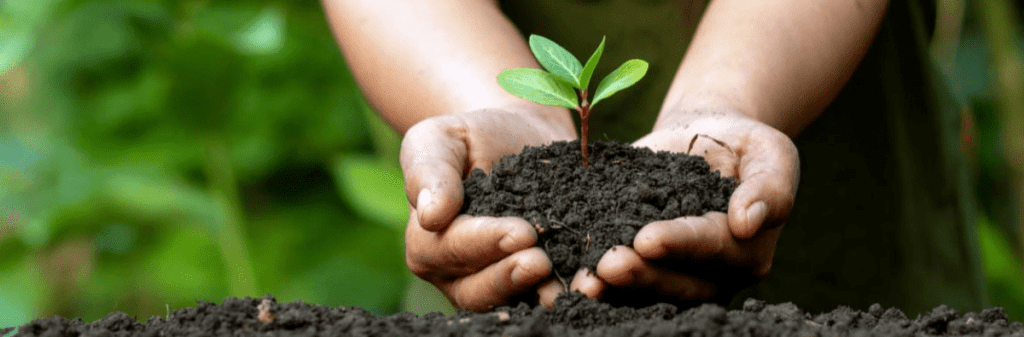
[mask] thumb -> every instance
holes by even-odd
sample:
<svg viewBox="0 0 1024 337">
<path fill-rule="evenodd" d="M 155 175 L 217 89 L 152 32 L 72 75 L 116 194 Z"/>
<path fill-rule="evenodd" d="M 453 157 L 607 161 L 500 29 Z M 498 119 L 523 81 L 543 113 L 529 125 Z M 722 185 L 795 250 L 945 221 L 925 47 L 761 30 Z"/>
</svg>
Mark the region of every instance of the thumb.
<svg viewBox="0 0 1024 337">
<path fill-rule="evenodd" d="M 788 217 L 793 207 L 799 179 L 799 159 L 796 148 L 787 137 L 778 132 L 780 139 L 775 142 L 765 142 L 746 151 L 746 155 L 752 158 L 742 158 L 739 176 L 741 182 L 730 199 L 728 213 L 730 230 L 735 237 L 742 239 L 751 238 L 761 230 L 781 226 Z M 770 139 L 765 136 L 759 139 Z"/>
<path fill-rule="evenodd" d="M 464 125 L 457 123 L 449 123 L 456 119 L 443 117 L 424 120 L 409 129 L 402 141 L 400 159 L 404 177 L 407 197 L 422 228 L 434 232 L 442 230 L 456 217 L 462 206 L 463 196 L 462 174 L 465 169 L 467 151 L 464 139 L 465 129 Z"/>
</svg>

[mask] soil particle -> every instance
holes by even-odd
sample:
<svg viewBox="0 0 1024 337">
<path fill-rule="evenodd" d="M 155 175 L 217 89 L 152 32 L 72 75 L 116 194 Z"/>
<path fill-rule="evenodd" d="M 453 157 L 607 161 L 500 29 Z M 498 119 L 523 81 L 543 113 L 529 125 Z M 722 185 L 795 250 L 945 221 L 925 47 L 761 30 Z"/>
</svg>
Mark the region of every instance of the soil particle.
<svg viewBox="0 0 1024 337">
<path fill-rule="evenodd" d="M 617 245 L 631 245 L 638 230 L 650 222 L 704 214 L 711 211 L 726 212 L 729 199 L 737 183 L 736 179 L 721 177 L 718 171 L 711 172 L 709 165 L 702 157 L 676 153 L 656 152 L 646 148 L 635 148 L 621 142 L 599 141 L 590 145 L 590 167 L 583 168 L 579 140 L 571 142 L 557 142 L 543 147 L 527 147 L 519 154 L 502 157 L 492 168 L 489 175 L 478 169 L 473 170 L 464 182 L 465 197 L 462 213 L 479 216 L 515 216 L 525 219 L 534 225 L 539 235 L 538 245 L 548 254 L 558 275 L 570 278 L 579 269 L 586 267 L 594 270 L 598 261 L 608 249 Z"/>
<path fill-rule="evenodd" d="M 270 312 L 271 304 L 270 299 L 263 299 L 259 306 L 257 308 L 259 311 L 257 318 L 264 323 L 269 323 L 273 322 L 275 318 L 274 314 Z"/>
<path fill-rule="evenodd" d="M 1024 336 L 1024 324 L 1009 321 L 1005 312 L 1000 307 L 961 315 L 951 308 L 940 306 L 912 321 L 897 309 L 873 305 L 865 312 L 845 307 L 813 316 L 790 303 L 774 304 L 748 299 L 740 310 L 729 310 L 711 303 L 681 311 L 672 305 L 662 304 L 642 308 L 618 307 L 588 299 L 576 292 L 558 297 L 553 309 L 523 304 L 513 307 L 501 307 L 490 313 L 461 312 L 453 317 L 435 313 L 423 315 L 403 313 L 385 317 L 376 316 L 357 307 L 323 307 L 299 302 L 279 303 L 271 296 L 260 298 L 226 299 L 219 305 L 200 301 L 196 307 L 176 310 L 166 318 L 155 316 L 142 323 L 124 313 L 116 312 L 92 323 L 58 317 L 36 320 L 18 328 L 14 336 L 292 336 L 799 336 L 837 337 L 849 336 Z M 274 312 L 277 317 L 269 323 L 259 318 L 261 312 Z M 0 329 L 0 336 L 6 336 L 14 328 Z"/>
</svg>

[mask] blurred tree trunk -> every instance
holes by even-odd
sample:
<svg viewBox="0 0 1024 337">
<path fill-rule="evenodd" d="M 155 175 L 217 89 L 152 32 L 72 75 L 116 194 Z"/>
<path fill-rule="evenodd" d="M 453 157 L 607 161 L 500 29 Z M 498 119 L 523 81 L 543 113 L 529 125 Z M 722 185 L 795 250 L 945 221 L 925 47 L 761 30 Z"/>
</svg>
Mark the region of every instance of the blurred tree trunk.
<svg viewBox="0 0 1024 337">
<path fill-rule="evenodd" d="M 930 46 L 933 57 L 942 70 L 946 74 L 953 74 L 957 50 L 960 43 L 961 32 L 963 27 L 963 21 L 965 14 L 966 4 L 964 0 L 937 0 L 937 9 L 936 22 L 932 41 Z"/>
<path fill-rule="evenodd" d="M 993 83 L 997 96 L 997 104 L 1002 126 L 1002 134 L 1010 176 L 1011 189 L 1015 192 L 1019 242 L 1024 242 L 1024 178 L 1024 57 L 1017 47 L 1019 38 L 1014 35 L 1021 27 L 1017 16 L 1019 12 L 1010 0 L 980 0 L 973 3 L 990 50 L 990 61 L 994 72 Z"/>
</svg>

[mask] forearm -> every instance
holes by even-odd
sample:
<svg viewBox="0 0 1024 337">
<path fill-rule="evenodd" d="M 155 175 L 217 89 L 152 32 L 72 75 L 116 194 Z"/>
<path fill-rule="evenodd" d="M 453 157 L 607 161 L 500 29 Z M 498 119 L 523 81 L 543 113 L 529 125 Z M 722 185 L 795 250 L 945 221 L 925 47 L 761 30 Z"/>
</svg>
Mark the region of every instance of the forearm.
<svg viewBox="0 0 1024 337">
<path fill-rule="evenodd" d="M 489 108 L 534 109 L 544 111 L 543 117 L 572 131 L 572 122 L 567 110 L 537 105 L 515 97 L 503 90 L 496 82 L 497 75 L 505 69 L 520 67 L 539 67 L 523 39 L 500 11 L 495 1 L 481 0 L 323 0 L 325 11 L 344 55 L 355 77 L 369 100 L 389 124 L 401 133 L 421 120 L 438 115 Z"/>
<path fill-rule="evenodd" d="M 771 1 L 714 0 L 709 6 L 668 93 L 656 126 L 662 126 L 684 115 L 711 109 L 719 109 L 745 114 L 794 137 L 816 118 L 835 97 L 849 79 L 870 45 L 884 15 L 887 1 L 835 1 L 801 0 Z"/>
</svg>

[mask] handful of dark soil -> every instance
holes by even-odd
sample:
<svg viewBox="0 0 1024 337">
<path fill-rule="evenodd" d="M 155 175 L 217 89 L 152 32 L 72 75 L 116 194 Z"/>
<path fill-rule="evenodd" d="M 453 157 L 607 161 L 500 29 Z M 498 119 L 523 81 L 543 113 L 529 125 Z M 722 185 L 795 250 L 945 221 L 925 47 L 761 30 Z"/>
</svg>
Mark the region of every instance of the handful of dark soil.
<svg viewBox="0 0 1024 337">
<path fill-rule="evenodd" d="M 539 235 L 538 245 L 551 257 L 555 272 L 562 277 L 572 277 L 578 269 L 585 267 L 593 271 L 605 251 L 617 245 L 630 246 L 639 229 L 650 222 L 673 219 L 685 216 L 699 216 L 711 211 L 726 212 L 729 199 L 738 182 L 733 178 L 722 178 L 718 171 L 712 172 L 709 165 L 702 157 L 668 152 L 655 152 L 646 148 L 635 148 L 621 142 L 599 141 L 590 145 L 590 166 L 582 167 L 580 144 L 578 140 L 570 142 L 556 142 L 548 146 L 525 148 L 520 154 L 503 157 L 494 165 L 489 175 L 476 168 L 464 182 L 464 202 L 462 213 L 479 216 L 519 216 L 534 225 Z"/>
<path fill-rule="evenodd" d="M 741 310 L 729 311 L 717 305 L 707 304 L 680 312 L 673 305 L 661 304 L 644 308 L 614 307 L 575 293 L 560 295 L 551 311 L 539 306 L 501 307 L 490 313 L 461 313 L 455 317 L 434 313 L 421 316 L 407 312 L 385 317 L 376 316 L 357 307 L 332 308 L 299 302 L 279 303 L 270 296 L 262 298 L 228 298 L 219 305 L 200 301 L 195 308 L 178 309 L 166 317 L 153 316 L 143 324 L 124 313 L 116 312 L 92 323 L 58 317 L 36 320 L 17 328 L 17 336 L 408 336 L 809 336 L 1024 336 L 1024 324 L 1010 321 L 1003 309 L 995 308 L 962 315 L 943 305 L 914 320 L 909 320 L 903 312 L 894 308 L 884 309 L 877 303 L 864 312 L 841 306 L 832 312 L 812 316 L 791 303 L 768 305 L 761 301 L 748 299 Z M 13 328 L 0 328 L 0 336 L 7 336 Z"/>
</svg>

